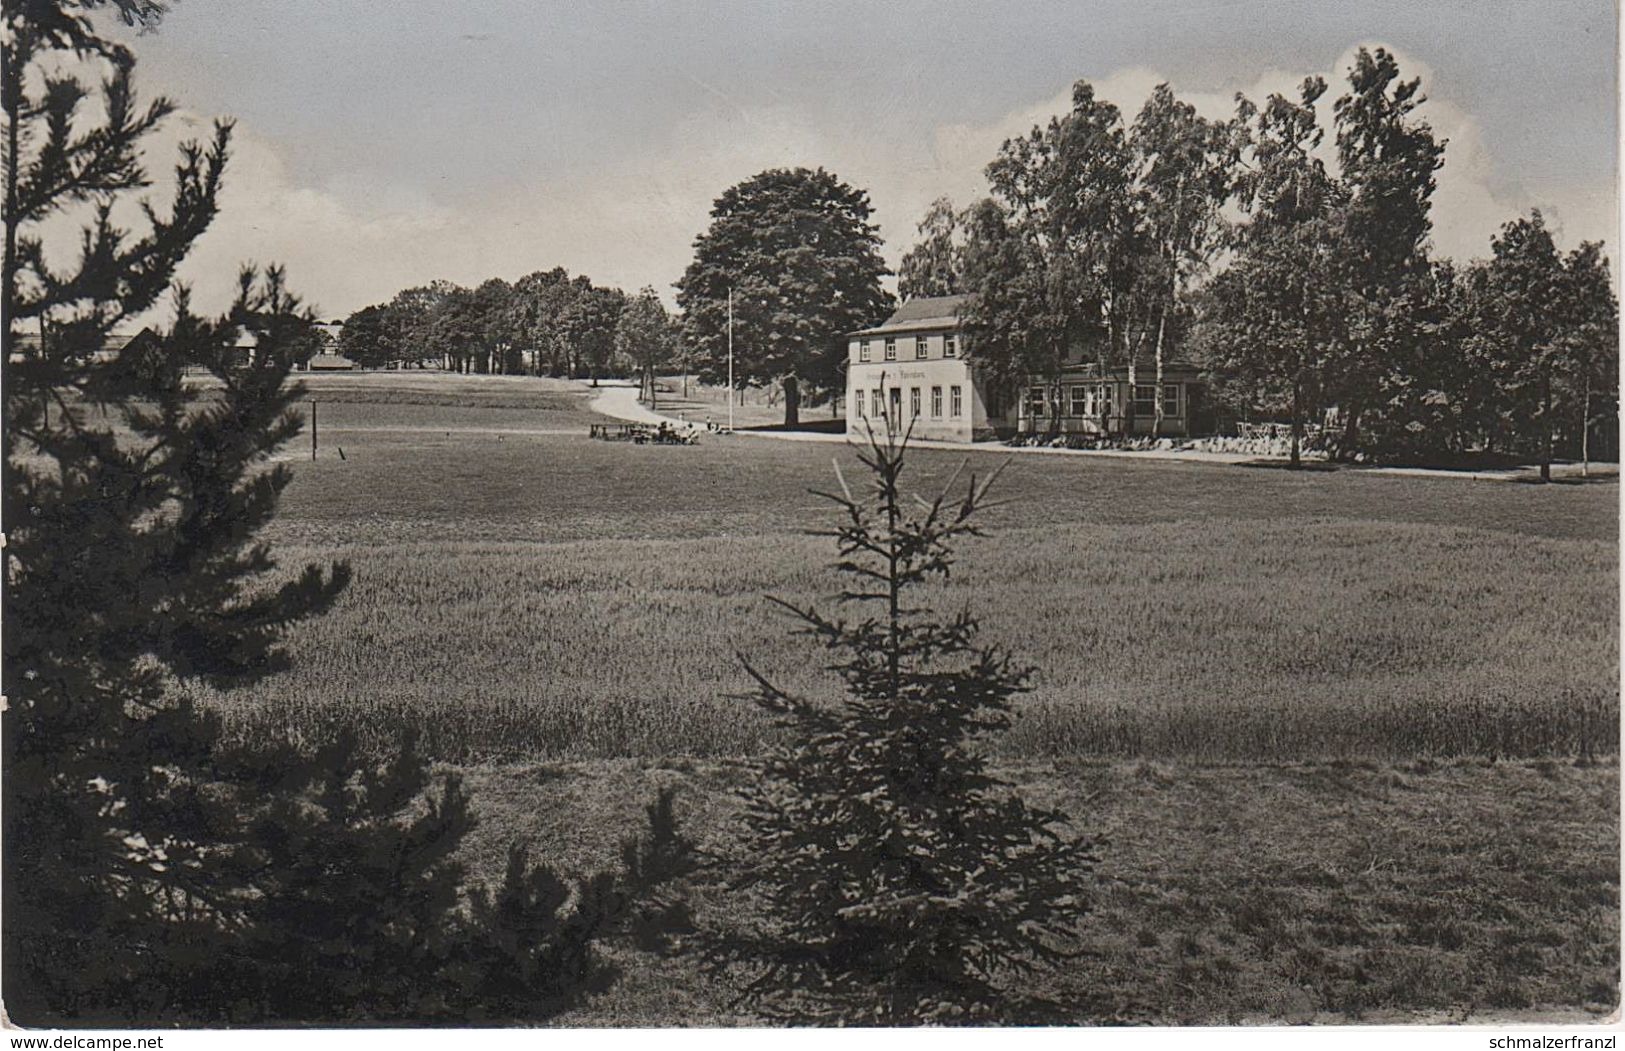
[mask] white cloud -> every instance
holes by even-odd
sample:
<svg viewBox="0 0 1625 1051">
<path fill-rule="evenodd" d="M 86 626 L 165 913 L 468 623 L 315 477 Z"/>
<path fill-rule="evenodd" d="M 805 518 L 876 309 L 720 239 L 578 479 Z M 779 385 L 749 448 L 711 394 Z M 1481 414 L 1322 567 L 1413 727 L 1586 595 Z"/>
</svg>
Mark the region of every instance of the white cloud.
<svg viewBox="0 0 1625 1051">
<path fill-rule="evenodd" d="M 820 165 L 869 190 L 893 266 L 914 239 L 914 226 L 932 199 L 946 195 L 962 205 L 986 190 L 982 172 L 1002 142 L 1069 108 L 1070 87 L 988 124 L 944 124 L 919 141 L 888 141 L 862 129 L 822 127 L 812 116 L 781 105 L 726 102 L 732 116 L 694 113 L 629 162 L 609 166 L 589 177 L 513 179 L 506 188 L 475 199 L 441 200 L 365 172 L 340 173 L 319 189 L 303 183 L 291 172 L 279 147 L 239 127 L 218 220 L 186 263 L 181 276 L 196 286 L 199 307 L 215 310 L 228 298 L 237 266 L 243 260 L 287 263 L 293 285 L 328 316 L 339 315 L 439 276 L 467 284 L 559 265 L 629 289 L 649 284 L 667 298 L 690 258 L 693 238 L 706 226 L 711 200 L 727 186 L 769 166 Z M 1435 246 L 1440 255 L 1483 256 L 1498 225 L 1533 206 L 1542 207 L 1567 247 L 1584 238 L 1613 242 L 1618 218 L 1613 184 L 1539 187 L 1499 195 L 1491 190 L 1494 161 L 1486 152 L 1478 124 L 1420 60 L 1399 54 L 1405 76 L 1421 75 L 1430 97 L 1420 112 L 1449 144 L 1435 199 Z M 1193 91 L 1149 68 L 1122 69 L 1097 81 L 1097 90 L 1132 118 L 1154 85 L 1165 79 L 1203 114 L 1220 118 L 1234 112 L 1233 92 Z M 1245 90 L 1251 98 L 1295 90 L 1305 72 L 1270 71 Z M 1354 53 L 1352 46 L 1332 69 L 1320 71 L 1330 85 L 1325 117 Z M 170 139 L 207 133 L 206 125 L 190 117 L 167 132 Z M 154 160 L 154 172 L 166 173 L 169 162 Z"/>
</svg>

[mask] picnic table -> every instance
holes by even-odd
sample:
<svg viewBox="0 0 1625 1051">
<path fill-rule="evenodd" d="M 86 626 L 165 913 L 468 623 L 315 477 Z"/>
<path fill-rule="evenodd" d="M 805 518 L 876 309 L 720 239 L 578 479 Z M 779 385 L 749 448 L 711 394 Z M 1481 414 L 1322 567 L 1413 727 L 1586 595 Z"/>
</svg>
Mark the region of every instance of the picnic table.
<svg viewBox="0 0 1625 1051">
<path fill-rule="evenodd" d="M 671 444 L 692 445 L 698 443 L 698 434 L 694 430 L 677 428 L 665 423 L 654 425 L 639 423 L 591 423 L 589 433 L 591 438 L 608 441 L 630 441 L 636 444 Z"/>
</svg>

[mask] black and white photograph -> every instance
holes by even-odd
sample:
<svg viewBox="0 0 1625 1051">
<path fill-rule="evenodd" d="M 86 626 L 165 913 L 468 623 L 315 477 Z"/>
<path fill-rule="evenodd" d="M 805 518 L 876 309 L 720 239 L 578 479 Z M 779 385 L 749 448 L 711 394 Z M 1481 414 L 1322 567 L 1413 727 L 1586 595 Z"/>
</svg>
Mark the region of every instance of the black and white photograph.
<svg viewBox="0 0 1625 1051">
<path fill-rule="evenodd" d="M 380 1034 L 586 1039 L 609 1030 L 1019 1029 L 997 1039 L 1159 1040 L 1457 1037 L 1461 1047 L 1614 1047 L 1621 1029 L 1619 15 L 1611 0 L 891 0 L 3 0 L 3 712 L 0 716 L 0 1022 L 8 1048 L 200 1049 L 298 1033 L 322 1049 Z"/>
</svg>

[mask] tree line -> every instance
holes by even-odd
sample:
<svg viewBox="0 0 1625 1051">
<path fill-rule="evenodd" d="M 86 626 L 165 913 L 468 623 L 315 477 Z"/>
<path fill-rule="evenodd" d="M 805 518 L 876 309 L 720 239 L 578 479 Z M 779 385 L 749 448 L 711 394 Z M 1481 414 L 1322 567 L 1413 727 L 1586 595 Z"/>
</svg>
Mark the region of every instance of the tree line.
<svg viewBox="0 0 1625 1051">
<path fill-rule="evenodd" d="M 443 280 L 403 290 L 386 303 L 364 307 L 344 319 L 338 349 L 362 367 L 436 366 L 463 373 L 595 378 L 636 373 L 651 378 L 656 370 L 682 365 L 677 329 L 662 302 L 650 287 L 632 296 L 617 288 L 598 285 L 585 275 L 571 276 L 564 268 L 530 273 L 513 282 L 493 277 L 471 289 Z"/>
<path fill-rule="evenodd" d="M 463 372 L 586 378 L 636 374 L 651 395 L 656 373 L 678 369 L 719 385 L 732 376 L 735 387 L 776 386 L 782 391 L 787 423 L 796 423 L 804 395 L 822 401 L 843 387 L 844 333 L 882 319 L 895 301 L 879 284 L 886 271 L 868 196 L 823 170 L 768 170 L 727 189 L 713 204 L 711 225 L 696 239 L 694 260 L 676 286 L 682 317 L 674 320 L 650 287 L 633 296 L 558 268 L 531 273 L 511 283 L 494 277 L 470 289 L 443 280 L 401 291 L 388 302 L 353 312 L 343 323 L 338 349 L 363 367 L 435 366 Z"/>
<path fill-rule="evenodd" d="M 1506 223 L 1490 243 L 1490 257 L 1461 264 L 1432 255 L 1431 203 L 1447 146 L 1415 112 L 1424 100 L 1419 78 L 1404 79 L 1391 52 L 1360 49 L 1326 119 L 1326 81 L 1308 77 L 1292 95 L 1270 95 L 1261 106 L 1238 94 L 1232 118 L 1210 120 L 1159 84 L 1131 123 L 1084 80 L 1074 86 L 1071 111 L 1004 143 L 986 170 L 988 195 L 961 210 L 945 199 L 932 204 L 899 271 L 902 296 L 973 293 L 967 316 L 979 365 L 997 388 L 1048 385 L 1051 426 L 1059 426 L 1061 373 L 1070 361 L 1128 369 L 1129 383 L 1156 381 L 1173 355 L 1207 366 L 1218 409 L 1239 417 L 1290 420 L 1294 463 L 1311 430 L 1338 457 L 1436 457 L 1488 452 L 1538 456 L 1544 475 L 1555 452 L 1587 457 L 1601 435 L 1611 455 L 1618 403 L 1617 303 L 1606 257 L 1596 242 L 1560 251 L 1538 210 Z"/>
</svg>

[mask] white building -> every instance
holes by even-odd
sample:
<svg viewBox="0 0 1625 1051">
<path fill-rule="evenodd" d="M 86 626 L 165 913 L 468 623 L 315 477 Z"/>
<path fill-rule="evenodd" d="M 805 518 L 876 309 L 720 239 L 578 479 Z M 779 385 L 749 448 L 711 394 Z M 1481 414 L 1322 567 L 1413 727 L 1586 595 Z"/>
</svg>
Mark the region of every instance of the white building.
<svg viewBox="0 0 1625 1051">
<path fill-rule="evenodd" d="M 1166 361 L 1159 385 L 1155 369 L 1143 362 L 1131 373 L 1125 364 L 1103 369 L 1079 346 L 1057 377 L 1020 388 L 1014 397 L 1003 399 L 977 376 L 961 317 L 969 296 L 910 298 L 882 325 L 850 334 L 846 386 L 847 434 L 854 437 L 889 424 L 893 432 L 909 431 L 914 437 L 967 442 L 1016 432 L 1118 437 L 1126 435 L 1180 437 L 1201 433 L 1212 424 L 1203 404 L 1202 370 L 1189 362 Z"/>
<path fill-rule="evenodd" d="M 977 381 L 965 354 L 964 336 L 959 314 L 968 296 L 916 297 L 905 302 L 883 325 L 850 334 L 846 394 L 848 435 L 861 437 L 870 427 L 879 432 L 888 422 L 894 431 L 909 429 L 914 437 L 967 442 L 992 435 L 1004 422 L 996 404 L 990 408 L 985 390 Z"/>
</svg>

